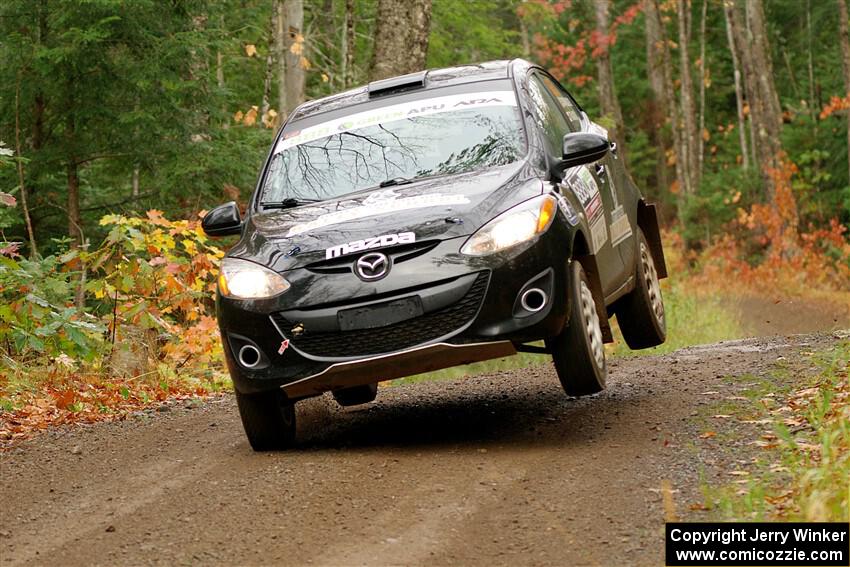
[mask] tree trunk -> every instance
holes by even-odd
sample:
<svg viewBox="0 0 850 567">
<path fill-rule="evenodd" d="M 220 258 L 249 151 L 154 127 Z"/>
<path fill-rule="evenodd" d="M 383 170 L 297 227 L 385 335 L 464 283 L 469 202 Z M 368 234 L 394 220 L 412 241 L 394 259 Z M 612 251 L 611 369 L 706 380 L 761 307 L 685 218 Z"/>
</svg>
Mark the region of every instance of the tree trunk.
<svg viewBox="0 0 850 567">
<path fill-rule="evenodd" d="M 708 1 L 703 0 L 700 29 L 700 53 L 699 76 L 700 81 L 699 88 L 699 118 L 698 137 L 697 160 L 697 174 L 699 179 L 701 179 L 704 167 L 705 125 L 705 106 L 706 98 L 705 93 L 707 77 L 706 70 L 706 52 L 705 48 L 706 40 L 706 24 Z"/>
<path fill-rule="evenodd" d="M 775 203 L 775 188 L 769 171 L 779 165 L 779 158 L 782 148 L 780 139 L 782 120 L 778 97 L 773 80 L 769 43 L 766 34 L 761 0 L 748 0 L 744 3 L 746 19 L 744 23 L 738 6 L 742 3 L 736 3 L 729 8 L 732 24 L 732 29 L 742 68 L 744 86 L 749 107 L 751 130 L 751 140 L 753 147 L 753 158 L 759 165 L 768 193 L 768 202 Z"/>
<path fill-rule="evenodd" d="M 693 96 L 693 87 L 689 49 L 690 35 L 690 0 L 678 0 L 678 28 L 680 63 L 680 103 L 682 116 L 683 132 L 682 138 L 684 161 L 684 174 L 685 184 L 683 191 L 685 195 L 691 195 L 695 193 L 699 185 L 697 150 L 698 146 L 697 139 L 696 111 Z"/>
<path fill-rule="evenodd" d="M 735 42 L 735 37 L 733 33 L 731 15 L 732 5 L 725 1 L 723 4 L 724 15 L 726 24 L 727 38 L 732 59 L 737 110 L 738 128 L 738 132 L 742 161 L 742 165 L 745 170 L 749 168 L 749 154 L 747 145 L 746 126 L 746 119 L 744 113 L 744 101 L 741 80 L 741 74 L 738 53 L 739 49 Z"/>
<path fill-rule="evenodd" d="M 647 10 L 647 23 L 656 30 L 659 41 L 655 43 L 660 57 L 661 71 L 663 79 L 663 97 L 667 111 L 667 119 L 671 127 L 672 142 L 675 159 L 675 171 L 677 184 L 680 191 L 684 190 L 686 182 L 685 175 L 685 160 L 683 134 L 680 127 L 679 111 L 676 101 L 673 80 L 673 65 L 665 27 L 662 22 L 659 10 L 658 0 L 648 0 L 645 6 Z"/>
<path fill-rule="evenodd" d="M 283 54 L 285 61 L 285 69 L 282 69 L 283 73 L 279 78 L 283 83 L 286 95 L 286 105 L 281 107 L 281 115 L 287 115 L 304 100 L 305 92 L 305 67 L 302 59 L 306 59 L 304 49 L 305 45 L 303 34 L 303 0 L 278 0 L 278 27 L 283 39 Z"/>
<path fill-rule="evenodd" d="M 21 139 L 20 116 L 20 101 L 21 73 L 19 70 L 17 78 L 15 96 L 15 145 L 16 161 L 22 209 L 30 247 L 29 254 L 30 258 L 34 259 L 38 257 L 38 250 L 29 209 L 27 189 L 24 171 Z"/>
<path fill-rule="evenodd" d="M 262 127 L 264 119 L 268 113 L 271 107 L 271 94 L 275 55 L 277 47 L 276 43 L 277 11 L 273 9 L 271 14 L 269 30 L 267 36 L 267 53 L 265 66 L 263 92 L 260 112 L 261 120 L 258 121 L 259 126 Z"/>
<path fill-rule="evenodd" d="M 379 0 L 378 4 L 376 29 L 373 55 L 370 71 L 370 80 L 378 80 L 390 77 L 414 72 L 425 68 L 427 55 L 432 5 L 431 0 Z"/>
<path fill-rule="evenodd" d="M 848 32 L 848 10 L 846 0 L 837 0 L 839 11 L 839 30 L 842 58 L 842 65 L 845 90 L 845 96 L 850 96 L 850 32 Z M 847 111 L 847 118 L 848 166 L 850 169 L 850 111 Z"/>
<path fill-rule="evenodd" d="M 656 181 L 659 188 L 666 190 L 669 186 L 667 159 L 669 144 L 664 133 L 664 126 L 670 116 L 670 101 L 667 97 L 667 92 L 664 62 L 664 52 L 667 47 L 658 14 L 656 0 L 644 0 L 646 51 L 648 73 L 652 95 L 652 106 L 648 114 L 650 118 L 651 137 L 656 148 Z"/>
<path fill-rule="evenodd" d="M 135 198 L 139 196 L 140 192 L 140 169 L 137 164 L 133 169 L 131 183 L 131 196 Z"/>
<path fill-rule="evenodd" d="M 344 76 L 344 84 L 346 88 L 351 87 L 354 83 L 355 72 L 354 65 L 354 58 L 356 50 L 355 23 L 355 7 L 354 0 L 346 0 L 345 4 L 346 20 L 346 24 L 345 33 L 347 49 L 345 53 Z"/>
<path fill-rule="evenodd" d="M 761 0 L 748 0 L 744 3 L 746 20 L 747 38 L 740 45 L 745 45 L 750 48 L 742 50 L 742 59 L 749 59 L 749 64 L 745 76 L 745 81 L 750 84 L 748 88 L 750 108 L 756 139 L 756 158 L 759 162 L 768 192 L 769 202 L 775 202 L 775 188 L 768 170 L 778 168 L 779 158 L 782 148 L 780 139 L 782 120 L 778 97 L 773 80 L 773 70 L 768 40 L 764 23 L 763 9 Z"/>
<path fill-rule="evenodd" d="M 274 0 L 273 11 L 274 13 L 273 18 L 275 22 L 274 31 L 274 37 L 276 56 L 278 67 L 277 78 L 278 76 L 278 105 L 281 121 L 286 118 L 288 105 L 286 83 L 286 63 L 285 30 L 282 16 L 285 0 Z"/>
<path fill-rule="evenodd" d="M 72 156 L 70 157 L 66 167 L 67 189 L 67 202 L 68 234 L 77 246 L 81 245 L 83 236 L 81 226 L 79 182 L 78 165 Z"/>
<path fill-rule="evenodd" d="M 531 59 L 531 51 L 528 28 L 524 18 L 520 17 L 519 19 L 521 39 L 522 43 L 522 52 L 525 59 Z"/>
<path fill-rule="evenodd" d="M 809 95 L 808 104 L 811 118 L 817 129 L 817 113 L 815 101 L 815 86 L 813 56 L 812 36 L 811 17 L 811 5 L 810 0 L 806 1 L 806 19 L 808 56 L 807 60 L 809 87 Z"/>
<path fill-rule="evenodd" d="M 597 67 L 600 104 L 602 113 L 613 120 L 614 126 L 611 137 L 616 141 L 620 150 L 620 154 L 626 161 L 625 145 L 622 113 L 616 93 L 612 68 L 607 42 L 609 35 L 609 20 L 610 0 L 595 0 L 596 29 L 604 44 L 597 59 Z"/>
</svg>

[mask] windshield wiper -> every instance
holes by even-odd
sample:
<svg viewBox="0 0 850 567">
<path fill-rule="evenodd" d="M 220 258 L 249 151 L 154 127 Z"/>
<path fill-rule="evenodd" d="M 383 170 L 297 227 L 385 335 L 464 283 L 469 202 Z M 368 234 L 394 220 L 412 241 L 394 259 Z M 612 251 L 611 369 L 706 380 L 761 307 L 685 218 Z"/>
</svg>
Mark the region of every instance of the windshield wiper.
<svg viewBox="0 0 850 567">
<path fill-rule="evenodd" d="M 394 177 L 396 178 L 389 179 L 381 182 L 379 185 L 380 188 L 384 188 L 394 186 L 409 184 L 413 182 L 413 179 L 410 179 L 402 177 Z"/>
<path fill-rule="evenodd" d="M 309 199 L 293 198 L 289 197 L 277 202 L 261 202 L 260 205 L 265 209 L 286 209 L 312 203 L 320 202 L 320 199 Z"/>
</svg>

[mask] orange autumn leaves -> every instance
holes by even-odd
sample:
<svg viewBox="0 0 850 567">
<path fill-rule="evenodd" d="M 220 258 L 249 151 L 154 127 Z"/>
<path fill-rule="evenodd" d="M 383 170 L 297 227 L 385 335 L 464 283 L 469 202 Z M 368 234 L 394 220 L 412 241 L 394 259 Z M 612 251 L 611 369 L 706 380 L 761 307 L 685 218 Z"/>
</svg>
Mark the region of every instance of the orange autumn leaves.
<svg viewBox="0 0 850 567">
<path fill-rule="evenodd" d="M 107 214 L 99 223 L 109 231 L 100 246 L 90 251 L 75 250 L 33 261 L 10 254 L 0 255 L 0 344 L 4 355 L 0 370 L 0 447 L 53 424 L 113 419 L 168 398 L 194 396 L 216 389 L 223 374 L 222 352 L 214 312 L 215 279 L 223 252 L 208 241 L 197 220 L 169 220 L 158 210 L 150 210 L 142 218 Z M 75 307 L 81 281 L 84 285 L 85 308 Z"/>
</svg>

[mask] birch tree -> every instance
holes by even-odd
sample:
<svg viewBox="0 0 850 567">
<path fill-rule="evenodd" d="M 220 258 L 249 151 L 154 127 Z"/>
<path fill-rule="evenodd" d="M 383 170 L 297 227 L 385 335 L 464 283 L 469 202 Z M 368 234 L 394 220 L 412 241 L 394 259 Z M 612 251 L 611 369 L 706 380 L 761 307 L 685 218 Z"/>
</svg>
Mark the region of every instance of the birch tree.
<svg viewBox="0 0 850 567">
<path fill-rule="evenodd" d="M 373 56 L 370 68 L 370 80 L 377 80 L 417 71 L 425 68 L 430 30 L 432 4 L 430 0 L 378 0 L 377 19 Z"/>
</svg>

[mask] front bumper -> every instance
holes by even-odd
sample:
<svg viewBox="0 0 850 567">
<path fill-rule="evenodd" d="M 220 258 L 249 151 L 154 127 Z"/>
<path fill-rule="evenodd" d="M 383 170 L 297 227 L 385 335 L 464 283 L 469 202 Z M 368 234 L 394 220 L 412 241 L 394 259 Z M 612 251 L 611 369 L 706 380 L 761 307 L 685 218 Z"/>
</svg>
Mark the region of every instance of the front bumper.
<svg viewBox="0 0 850 567">
<path fill-rule="evenodd" d="M 381 285 L 366 286 L 351 273 L 312 273 L 307 267 L 285 273 L 293 288 L 281 296 L 260 302 L 217 298 L 218 317 L 227 363 L 237 391 L 249 393 L 282 387 L 290 399 L 308 397 L 330 390 L 390 379 L 516 353 L 514 345 L 550 337 L 562 330 L 570 309 L 566 302 L 568 243 L 565 227 L 555 222 L 546 233 L 519 247 L 486 257 L 467 257 L 458 253 L 465 237 L 441 241 L 425 253 L 409 261 L 396 263 Z M 360 328 L 341 329 L 339 311 L 367 313 L 371 308 L 383 309 L 398 304 L 407 310 L 413 303 L 421 311 L 416 314 L 391 314 L 400 321 L 387 325 L 371 320 Z M 542 309 L 533 312 L 523 308 L 518 298 L 531 286 L 544 290 L 548 299 Z M 247 344 L 257 348 L 260 354 L 256 363 L 249 368 L 240 361 L 239 353 Z"/>
</svg>

